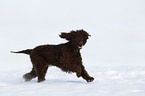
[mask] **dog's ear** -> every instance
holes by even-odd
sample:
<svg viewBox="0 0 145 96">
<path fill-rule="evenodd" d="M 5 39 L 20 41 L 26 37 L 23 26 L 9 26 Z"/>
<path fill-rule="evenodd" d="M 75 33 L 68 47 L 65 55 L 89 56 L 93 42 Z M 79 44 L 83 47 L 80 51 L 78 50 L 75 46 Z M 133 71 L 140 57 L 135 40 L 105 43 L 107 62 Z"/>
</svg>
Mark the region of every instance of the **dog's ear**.
<svg viewBox="0 0 145 96">
<path fill-rule="evenodd" d="M 71 34 L 62 32 L 61 35 L 58 35 L 62 38 L 66 38 L 64 39 L 69 40 L 70 35 Z"/>
</svg>

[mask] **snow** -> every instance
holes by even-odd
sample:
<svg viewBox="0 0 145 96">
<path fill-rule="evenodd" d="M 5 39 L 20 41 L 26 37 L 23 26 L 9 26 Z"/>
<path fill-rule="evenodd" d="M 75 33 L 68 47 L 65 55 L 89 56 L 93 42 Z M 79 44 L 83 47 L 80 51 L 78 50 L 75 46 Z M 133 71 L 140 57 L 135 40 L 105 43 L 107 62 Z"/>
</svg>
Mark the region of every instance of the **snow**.
<svg viewBox="0 0 145 96">
<path fill-rule="evenodd" d="M 145 26 L 145 5 L 145 0 L 0 0 L 0 42 L 1 46 L 0 55 L 0 96 L 145 96 Z M 17 51 L 29 48 L 33 48 L 39 45 L 46 44 L 57 44 L 66 42 L 64 39 L 60 39 L 58 35 L 62 32 L 68 32 L 72 30 L 77 30 L 79 29 L 83 29 L 87 31 L 91 36 L 86 45 L 82 49 L 81 54 L 82 52 L 83 62 L 89 74 L 95 78 L 94 82 L 88 83 L 81 78 L 77 78 L 76 74 L 68 74 L 63 72 L 59 69 L 55 67 L 50 67 L 47 73 L 46 81 L 41 83 L 37 83 L 37 78 L 29 82 L 24 82 L 23 75 L 31 70 L 31 63 L 29 57 L 25 55 L 11 54 L 10 51 Z"/>
<path fill-rule="evenodd" d="M 41 83 L 37 83 L 37 78 L 29 82 L 24 82 L 24 80 L 22 76 L 31 69 L 20 70 L 6 71 L 1 71 L 0 74 L 0 95 L 3 96 L 39 96 L 41 95 L 46 96 L 50 95 L 51 96 L 98 96 L 144 96 L 145 92 L 145 68 L 141 66 L 113 66 L 103 67 L 95 66 L 91 66 L 87 68 L 87 69 L 90 75 L 94 77 L 96 81 L 89 83 L 88 83 L 84 80 L 81 78 L 77 78 L 75 74 L 76 73 L 70 74 L 68 74 L 55 67 L 51 67 L 48 71 L 46 77 L 46 81 Z"/>
</svg>

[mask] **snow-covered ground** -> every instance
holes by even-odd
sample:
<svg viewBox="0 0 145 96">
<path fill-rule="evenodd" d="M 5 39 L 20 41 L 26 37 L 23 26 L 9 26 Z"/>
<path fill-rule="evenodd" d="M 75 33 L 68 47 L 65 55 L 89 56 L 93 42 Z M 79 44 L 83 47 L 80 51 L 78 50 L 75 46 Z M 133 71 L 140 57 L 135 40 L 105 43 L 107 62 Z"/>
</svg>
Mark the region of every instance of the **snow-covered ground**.
<svg viewBox="0 0 145 96">
<path fill-rule="evenodd" d="M 24 82 L 22 75 L 29 71 L 30 69 L 21 70 L 5 71 L 1 71 L 0 74 L 0 96 L 144 96 L 145 94 L 145 67 L 129 66 L 120 66 L 112 67 L 114 66 L 104 67 L 91 66 L 87 68 L 89 74 L 95 77 L 95 81 L 90 83 L 86 83 L 82 78 L 77 78 L 74 73 L 72 74 L 68 74 L 63 72 L 59 69 L 55 67 L 53 67 L 49 68 L 48 73 L 47 71 L 46 81 L 41 83 L 37 83 L 37 78 L 33 80 L 30 82 Z"/>
<path fill-rule="evenodd" d="M 0 0 L 0 68 L 0 96 L 145 96 L 145 17 L 145 0 Z M 29 48 L 33 48 L 36 46 L 44 44 L 57 44 L 62 43 L 67 41 L 60 39 L 58 35 L 62 32 L 68 32 L 72 30 L 76 30 L 83 29 L 87 31 L 91 36 L 86 45 L 81 51 L 83 59 L 84 64 L 89 74 L 95 78 L 95 82 L 88 83 L 81 78 L 77 78 L 74 74 L 68 74 L 63 72 L 59 69 L 55 67 L 50 67 L 47 73 L 46 81 L 41 83 L 37 83 L 37 78 L 29 82 L 24 82 L 23 75 L 31 70 L 30 60 L 28 56 L 15 54 L 10 54 L 10 51 L 17 51 Z"/>
</svg>

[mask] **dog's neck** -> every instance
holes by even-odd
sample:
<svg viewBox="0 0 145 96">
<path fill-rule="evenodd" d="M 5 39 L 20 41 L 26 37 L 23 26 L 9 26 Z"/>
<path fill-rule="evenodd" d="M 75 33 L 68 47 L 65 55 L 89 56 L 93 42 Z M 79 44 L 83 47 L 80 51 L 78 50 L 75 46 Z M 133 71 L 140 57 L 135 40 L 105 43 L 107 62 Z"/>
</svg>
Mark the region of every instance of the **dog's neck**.
<svg viewBox="0 0 145 96">
<path fill-rule="evenodd" d="M 73 44 L 71 43 L 73 42 L 69 42 L 67 43 L 70 48 L 72 51 L 73 52 L 74 52 L 76 56 L 79 52 L 80 54 L 80 49 L 76 46 Z"/>
</svg>

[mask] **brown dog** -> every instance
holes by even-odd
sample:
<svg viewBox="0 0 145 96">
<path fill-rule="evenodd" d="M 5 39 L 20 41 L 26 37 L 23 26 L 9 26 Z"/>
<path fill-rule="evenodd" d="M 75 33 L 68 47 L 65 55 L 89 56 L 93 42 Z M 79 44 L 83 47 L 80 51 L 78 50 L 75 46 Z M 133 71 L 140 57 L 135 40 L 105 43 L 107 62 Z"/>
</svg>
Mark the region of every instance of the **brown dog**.
<svg viewBox="0 0 145 96">
<path fill-rule="evenodd" d="M 76 72 L 77 77 L 81 77 L 85 79 L 87 82 L 91 82 L 95 79 L 92 77 L 90 77 L 82 64 L 82 60 L 80 52 L 80 48 L 81 49 L 83 45 L 85 45 L 89 36 L 90 36 L 86 31 L 82 30 L 75 30 L 77 31 L 72 31 L 69 33 L 61 33 L 60 37 L 65 39 L 69 41 L 69 42 L 63 44 L 57 45 L 42 45 L 37 47 L 33 49 L 21 50 L 23 51 L 15 52 L 11 52 L 14 53 L 24 53 L 30 55 L 31 60 L 33 65 L 32 71 L 31 72 L 26 74 L 23 76 L 25 80 L 25 81 L 29 81 L 34 78 L 38 76 L 38 82 L 41 82 L 45 80 L 45 75 L 47 71 L 47 70 L 50 65 L 59 67 L 61 69 L 66 72 Z"/>
</svg>

